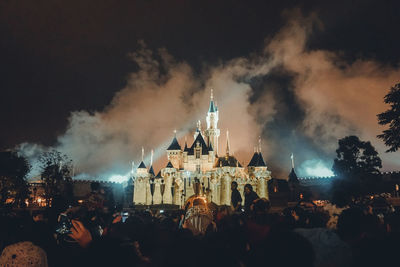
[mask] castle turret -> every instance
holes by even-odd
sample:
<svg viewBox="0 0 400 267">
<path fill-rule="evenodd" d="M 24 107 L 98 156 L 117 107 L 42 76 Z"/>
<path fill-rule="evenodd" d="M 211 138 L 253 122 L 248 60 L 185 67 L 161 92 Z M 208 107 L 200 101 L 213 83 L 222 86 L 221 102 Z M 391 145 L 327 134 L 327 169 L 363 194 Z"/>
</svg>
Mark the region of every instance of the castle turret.
<svg viewBox="0 0 400 267">
<path fill-rule="evenodd" d="M 179 194 L 179 191 L 176 186 L 175 179 L 178 178 L 177 175 L 177 171 L 174 167 L 170 161 L 169 161 L 166 166 L 166 167 L 161 170 L 161 176 L 163 177 L 165 185 L 165 190 L 163 198 L 163 203 L 172 204 L 180 202 L 178 201 L 180 197 L 180 196 L 175 197 L 178 200 L 174 200 L 175 192 L 177 190 Z"/>
<path fill-rule="evenodd" d="M 271 178 L 271 172 L 267 170 L 267 166 L 263 158 L 263 156 L 261 152 L 261 137 L 259 140 L 259 144 L 258 148 L 256 148 L 252 158 L 251 159 L 247 167 L 249 175 L 250 176 L 257 180 L 256 184 L 257 186 L 256 191 L 257 193 L 260 197 L 269 198 L 268 191 L 268 182 Z"/>
<path fill-rule="evenodd" d="M 144 162 L 144 149 L 142 146 L 142 160 L 138 167 L 137 172 L 137 174 L 142 176 L 147 175 L 148 171 L 147 173 L 147 168 Z"/>
<path fill-rule="evenodd" d="M 174 131 L 175 133 L 175 135 L 170 145 L 167 150 L 167 153 L 168 161 L 170 161 L 174 168 L 179 169 L 181 165 L 181 161 L 182 155 L 181 147 L 178 142 L 176 136 L 176 131 Z"/>
<path fill-rule="evenodd" d="M 213 148 L 215 153 L 218 155 L 218 139 L 220 135 L 220 131 L 218 128 L 218 124 L 219 116 L 218 109 L 214 102 L 213 95 L 213 91 L 211 88 L 211 93 L 209 109 L 207 115 L 206 120 L 207 124 L 207 128 L 205 131 L 205 135 L 207 139 L 209 145 L 211 144 Z"/>
<path fill-rule="evenodd" d="M 135 178 L 135 182 L 133 198 L 133 202 L 136 204 L 146 204 L 147 196 L 147 185 L 149 180 L 148 177 L 148 173 L 147 168 L 144 162 L 144 148 L 142 148 L 142 160 L 138 167 L 135 174 L 134 172 L 133 174 Z"/>
</svg>

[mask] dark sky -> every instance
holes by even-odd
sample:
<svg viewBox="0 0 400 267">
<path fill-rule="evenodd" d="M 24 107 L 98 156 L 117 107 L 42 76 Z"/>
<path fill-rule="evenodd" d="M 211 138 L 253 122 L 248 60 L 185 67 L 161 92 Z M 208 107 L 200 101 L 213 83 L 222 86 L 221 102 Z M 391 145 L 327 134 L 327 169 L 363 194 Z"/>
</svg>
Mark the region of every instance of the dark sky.
<svg viewBox="0 0 400 267">
<path fill-rule="evenodd" d="M 126 76 L 137 68 L 127 55 L 137 49 L 139 40 L 144 40 L 151 49 L 165 47 L 177 60 L 185 60 L 196 69 L 200 69 L 204 63 L 211 63 L 246 55 L 262 49 L 265 39 L 276 33 L 285 22 L 281 15 L 283 10 L 298 7 L 306 14 L 315 12 L 323 24 L 323 30 L 316 31 L 309 43 L 310 48 L 339 51 L 348 62 L 358 58 L 372 59 L 385 63 L 396 65 L 400 59 L 399 47 L 400 1 L 287 1 L 239 1 L 225 0 L 181 1 L 175 0 L 163 1 L 141 0 L 137 1 L 93 0 L 12 1 L 5 0 L 0 2 L 0 67 L 1 73 L 0 86 L 1 90 L 0 105 L 0 149 L 10 148 L 21 142 L 36 142 L 51 146 L 65 130 L 70 112 L 83 109 L 91 111 L 100 110 L 109 103 L 115 93 L 124 87 Z"/>
</svg>

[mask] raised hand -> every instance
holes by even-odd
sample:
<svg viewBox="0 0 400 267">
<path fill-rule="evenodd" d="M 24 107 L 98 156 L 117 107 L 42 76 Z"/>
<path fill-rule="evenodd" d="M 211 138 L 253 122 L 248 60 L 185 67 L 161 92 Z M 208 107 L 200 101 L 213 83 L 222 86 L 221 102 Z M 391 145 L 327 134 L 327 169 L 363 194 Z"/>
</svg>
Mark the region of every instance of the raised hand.
<svg viewBox="0 0 400 267">
<path fill-rule="evenodd" d="M 82 222 L 75 220 L 71 220 L 73 226 L 71 229 L 72 234 L 69 234 L 70 237 L 77 241 L 80 246 L 84 248 L 88 246 L 92 240 L 92 237 L 88 229 L 86 229 L 82 223 Z"/>
</svg>

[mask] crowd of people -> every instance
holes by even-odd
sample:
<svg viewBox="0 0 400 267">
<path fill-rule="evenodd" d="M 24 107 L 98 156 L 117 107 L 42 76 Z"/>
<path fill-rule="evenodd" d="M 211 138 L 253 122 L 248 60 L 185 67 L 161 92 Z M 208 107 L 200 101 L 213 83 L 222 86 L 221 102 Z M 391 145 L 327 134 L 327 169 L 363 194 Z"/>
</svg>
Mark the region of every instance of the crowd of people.
<svg viewBox="0 0 400 267">
<path fill-rule="evenodd" d="M 277 213 L 270 212 L 270 203 L 267 199 L 259 198 L 250 185 L 246 185 L 243 199 L 237 188 L 237 183 L 232 183 L 232 206 L 214 207 L 201 196 L 193 196 L 181 210 L 169 210 L 131 209 L 125 210 L 117 206 L 109 206 L 96 188 L 82 204 L 69 206 L 62 202 L 53 201 L 52 207 L 46 210 L 28 211 L 2 210 L 0 221 L 0 266 L 186 266 L 316 266 L 382 266 L 397 265 L 398 260 L 396 252 L 400 239 L 400 213 L 388 205 L 373 206 L 369 201 L 349 199 L 340 191 L 334 192 L 329 203 L 322 205 L 317 205 L 308 194 L 293 207 L 288 207 Z"/>
</svg>

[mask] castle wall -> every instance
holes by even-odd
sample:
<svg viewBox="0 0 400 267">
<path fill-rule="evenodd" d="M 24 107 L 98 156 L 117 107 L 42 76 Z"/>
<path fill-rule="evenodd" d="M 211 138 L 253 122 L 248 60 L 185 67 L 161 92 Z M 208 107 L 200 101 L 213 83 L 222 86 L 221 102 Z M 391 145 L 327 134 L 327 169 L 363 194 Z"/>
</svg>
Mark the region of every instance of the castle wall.
<svg viewBox="0 0 400 267">
<path fill-rule="evenodd" d="M 238 184 L 238 189 L 241 194 L 244 204 L 244 185 L 248 183 L 252 185 L 255 192 L 262 198 L 269 198 L 268 191 L 268 180 L 271 179 L 269 171 L 265 170 L 259 170 L 251 175 L 242 170 L 237 170 L 233 167 L 221 167 L 203 174 L 189 173 L 190 179 L 186 171 L 177 172 L 170 168 L 166 168 L 162 170 L 162 174 L 165 185 L 164 198 L 163 199 L 161 194 L 161 178 L 155 179 L 155 189 L 153 197 L 153 204 L 161 204 L 162 200 L 164 199 L 164 204 L 168 204 L 183 205 L 187 199 L 195 193 L 194 185 L 196 174 L 200 182 L 200 193 L 205 194 L 208 192 L 203 192 L 203 185 L 206 190 L 209 186 L 210 191 L 207 196 L 208 201 L 211 201 L 218 205 L 231 205 L 231 182 L 235 180 Z M 146 178 L 139 178 L 135 180 L 134 200 L 135 204 L 142 204 L 151 205 L 150 179 Z M 172 197 L 171 187 L 174 180 L 174 193 Z M 182 196 L 185 192 L 185 181 L 186 183 L 186 194 L 183 199 Z"/>
</svg>

